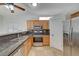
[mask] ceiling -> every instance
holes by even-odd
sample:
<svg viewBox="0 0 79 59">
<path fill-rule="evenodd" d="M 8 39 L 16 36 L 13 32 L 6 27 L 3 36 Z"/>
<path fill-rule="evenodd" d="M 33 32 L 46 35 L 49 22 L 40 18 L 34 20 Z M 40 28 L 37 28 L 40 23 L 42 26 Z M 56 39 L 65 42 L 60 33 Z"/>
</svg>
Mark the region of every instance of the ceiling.
<svg viewBox="0 0 79 59">
<path fill-rule="evenodd" d="M 43 16 L 44 14 L 45 16 L 48 15 L 46 16 L 50 15 L 48 16 L 53 15 L 60 14 L 61 13 L 66 14 L 72 11 L 79 10 L 79 4 L 75 3 L 69 3 L 71 4 L 67 3 L 39 3 L 38 6 L 35 7 L 31 6 L 33 7 L 29 6 L 29 11 L 37 15 Z"/>
<path fill-rule="evenodd" d="M 7 16 L 13 15 L 26 14 L 28 12 L 34 15 L 41 16 L 52 16 L 58 14 L 66 14 L 70 12 L 72 12 L 76 10 L 79 10 L 79 3 L 37 3 L 39 4 L 35 7 L 31 5 L 33 4 L 29 3 L 23 3 L 25 4 L 21 3 L 16 4 L 20 6 L 21 6 L 26 9 L 26 11 L 22 11 L 16 8 L 15 9 L 15 13 L 13 14 L 10 13 L 10 9 L 9 11 L 5 6 L 0 5 L 0 15 Z"/>
</svg>

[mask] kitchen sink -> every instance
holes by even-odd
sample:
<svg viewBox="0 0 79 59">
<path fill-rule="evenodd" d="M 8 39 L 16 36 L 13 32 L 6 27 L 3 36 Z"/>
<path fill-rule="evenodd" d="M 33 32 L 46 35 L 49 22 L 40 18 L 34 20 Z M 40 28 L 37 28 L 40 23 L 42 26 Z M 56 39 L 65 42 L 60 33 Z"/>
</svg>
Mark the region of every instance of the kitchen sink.
<svg viewBox="0 0 79 59">
<path fill-rule="evenodd" d="M 18 42 L 20 40 L 17 38 L 10 40 L 12 42 Z"/>
</svg>

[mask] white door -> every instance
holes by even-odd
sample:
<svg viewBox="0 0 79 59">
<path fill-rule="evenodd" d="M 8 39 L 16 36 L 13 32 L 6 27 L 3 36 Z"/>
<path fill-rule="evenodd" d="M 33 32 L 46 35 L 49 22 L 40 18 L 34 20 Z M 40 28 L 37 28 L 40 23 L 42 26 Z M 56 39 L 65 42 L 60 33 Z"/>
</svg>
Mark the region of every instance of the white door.
<svg viewBox="0 0 79 59">
<path fill-rule="evenodd" d="M 63 22 L 61 21 L 50 21 L 50 47 L 53 47 L 58 49 L 63 50 Z"/>
</svg>

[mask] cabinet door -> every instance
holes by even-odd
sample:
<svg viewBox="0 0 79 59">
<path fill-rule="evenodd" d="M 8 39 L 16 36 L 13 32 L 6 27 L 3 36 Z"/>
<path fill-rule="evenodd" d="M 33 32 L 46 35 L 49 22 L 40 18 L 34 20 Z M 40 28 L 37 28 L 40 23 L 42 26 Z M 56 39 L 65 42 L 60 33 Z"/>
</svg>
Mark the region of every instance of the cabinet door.
<svg viewBox="0 0 79 59">
<path fill-rule="evenodd" d="M 23 56 L 26 56 L 27 55 L 27 51 L 25 45 L 22 45 L 22 47 L 21 51 Z"/>
<path fill-rule="evenodd" d="M 26 40 L 22 46 L 22 50 L 20 51 L 22 51 L 22 55 L 27 56 L 32 46 L 33 38 L 32 40 L 33 37 L 32 36 L 30 37 Z"/>
<path fill-rule="evenodd" d="M 39 20 L 33 20 L 33 25 L 40 25 Z"/>
<path fill-rule="evenodd" d="M 33 43 L 33 37 L 31 35 L 28 39 L 28 41 L 31 47 L 32 47 Z"/>
<path fill-rule="evenodd" d="M 30 28 L 31 24 L 30 26 L 30 22 L 31 21 L 27 20 L 27 27 L 28 31 L 31 27 Z"/>
<path fill-rule="evenodd" d="M 49 35 L 45 35 L 44 37 L 43 35 L 43 45 L 49 45 L 50 41 L 50 36 Z"/>
<path fill-rule="evenodd" d="M 30 29 L 32 29 L 33 25 L 33 21 L 31 20 L 27 20 L 27 27 L 28 31 Z"/>
<path fill-rule="evenodd" d="M 42 21 L 43 27 L 43 29 L 49 29 L 49 21 L 48 20 L 44 20 Z"/>
<path fill-rule="evenodd" d="M 24 44 L 22 46 L 22 50 L 21 50 L 23 55 L 26 56 L 28 55 L 28 42 L 24 42 Z"/>
<path fill-rule="evenodd" d="M 28 38 L 26 46 L 27 51 L 27 55 L 28 55 L 32 46 L 32 41 L 33 37 L 32 36 Z"/>
</svg>

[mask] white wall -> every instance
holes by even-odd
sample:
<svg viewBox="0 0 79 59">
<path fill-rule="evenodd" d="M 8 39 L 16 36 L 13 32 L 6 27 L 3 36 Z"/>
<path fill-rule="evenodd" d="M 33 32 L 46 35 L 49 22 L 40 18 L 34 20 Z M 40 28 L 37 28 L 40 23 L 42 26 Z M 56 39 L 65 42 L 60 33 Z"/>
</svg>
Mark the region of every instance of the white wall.
<svg viewBox="0 0 79 59">
<path fill-rule="evenodd" d="M 16 14 L 9 16 L 4 16 L 3 22 L 3 26 L 2 29 L 4 30 L 0 30 L 1 34 L 14 33 L 14 32 L 27 31 L 27 28 L 26 21 L 32 19 L 37 19 L 38 17 L 33 15 L 29 13 L 25 13 L 27 14 L 14 15 Z M 1 29 L 1 25 L 0 27 Z M 2 21 L 1 20 L 1 22 L 2 22 Z"/>
</svg>

